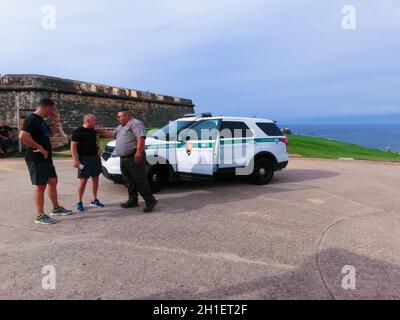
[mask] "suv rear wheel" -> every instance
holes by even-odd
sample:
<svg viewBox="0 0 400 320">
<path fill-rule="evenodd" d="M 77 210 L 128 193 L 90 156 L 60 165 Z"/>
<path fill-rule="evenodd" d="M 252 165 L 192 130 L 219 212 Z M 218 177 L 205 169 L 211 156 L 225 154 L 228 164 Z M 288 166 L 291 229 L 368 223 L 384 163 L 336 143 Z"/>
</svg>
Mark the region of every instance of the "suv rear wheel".
<svg viewBox="0 0 400 320">
<path fill-rule="evenodd" d="M 260 158 L 255 161 L 253 173 L 249 176 L 250 181 L 254 184 L 257 185 L 266 185 L 270 183 L 273 178 L 274 174 L 274 168 L 272 162 L 269 160 L 264 158 Z"/>
</svg>

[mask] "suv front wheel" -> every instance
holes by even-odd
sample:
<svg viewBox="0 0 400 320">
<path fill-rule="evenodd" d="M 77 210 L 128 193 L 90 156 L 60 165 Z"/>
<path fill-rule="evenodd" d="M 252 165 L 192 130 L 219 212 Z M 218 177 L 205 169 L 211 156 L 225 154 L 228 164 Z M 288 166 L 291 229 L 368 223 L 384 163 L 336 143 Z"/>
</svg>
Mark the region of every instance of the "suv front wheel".
<svg viewBox="0 0 400 320">
<path fill-rule="evenodd" d="M 274 168 L 272 162 L 267 159 L 263 158 L 261 159 L 257 159 L 254 164 L 254 168 L 253 172 L 249 177 L 250 180 L 253 184 L 258 185 L 266 185 L 270 183 L 273 178 L 274 174 Z"/>
<path fill-rule="evenodd" d="M 161 191 L 164 187 L 168 181 L 168 169 L 166 166 L 158 165 L 155 165 L 151 166 L 147 174 L 147 178 L 152 192 L 157 193 Z"/>
</svg>

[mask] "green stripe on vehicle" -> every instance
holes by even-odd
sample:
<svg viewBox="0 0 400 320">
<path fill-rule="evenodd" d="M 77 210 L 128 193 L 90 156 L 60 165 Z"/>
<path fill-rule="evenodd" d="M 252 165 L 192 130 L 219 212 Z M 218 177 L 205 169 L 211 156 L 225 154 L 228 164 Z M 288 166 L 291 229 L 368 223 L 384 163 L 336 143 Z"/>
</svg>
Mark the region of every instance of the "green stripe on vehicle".
<svg viewBox="0 0 400 320">
<path fill-rule="evenodd" d="M 144 148 L 147 150 L 151 150 L 164 149 L 175 149 L 176 147 L 176 143 L 172 143 L 170 144 L 160 144 L 152 145 L 148 145 Z"/>
<path fill-rule="evenodd" d="M 250 142 L 261 143 L 265 143 L 282 142 L 284 138 L 256 138 L 258 139 L 250 138 L 246 138 L 242 139 L 221 139 L 220 144 L 222 145 L 237 144 L 241 144 Z M 180 142 L 178 143 L 154 145 L 150 145 L 146 146 L 146 150 L 166 149 L 177 148 L 186 148 L 186 143 Z M 202 149 L 213 148 L 216 142 L 197 142 L 193 144 L 193 148 L 198 148 Z"/>
<path fill-rule="evenodd" d="M 200 143 L 192 143 L 194 149 L 195 148 L 213 148 L 215 143 L 213 142 L 208 142 L 202 143 L 198 142 Z M 181 143 L 177 145 L 177 148 L 184 148 L 186 147 L 186 143 Z"/>
<path fill-rule="evenodd" d="M 250 138 L 246 138 L 244 139 L 221 139 L 221 145 L 232 144 L 239 144 L 251 142 L 259 143 L 274 142 L 282 142 L 282 138 L 256 138 L 258 139 Z"/>
</svg>

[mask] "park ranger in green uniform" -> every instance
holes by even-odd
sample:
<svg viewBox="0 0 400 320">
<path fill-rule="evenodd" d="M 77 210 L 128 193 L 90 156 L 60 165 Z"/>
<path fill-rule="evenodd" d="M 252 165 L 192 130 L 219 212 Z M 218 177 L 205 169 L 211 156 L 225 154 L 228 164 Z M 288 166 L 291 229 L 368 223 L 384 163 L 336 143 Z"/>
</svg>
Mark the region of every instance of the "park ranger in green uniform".
<svg viewBox="0 0 400 320">
<path fill-rule="evenodd" d="M 138 198 L 139 193 L 145 201 L 146 205 L 144 212 L 152 212 L 157 203 L 157 201 L 153 195 L 146 177 L 145 168 L 146 163 L 145 142 L 146 136 L 144 124 L 138 120 L 133 118 L 131 110 L 121 110 L 118 114 L 118 120 L 120 124 L 112 134 L 110 131 L 98 130 L 99 133 L 109 137 L 114 137 L 116 141 L 115 153 L 121 160 L 120 166 L 123 179 L 128 190 L 129 198 L 127 202 L 121 204 L 121 208 L 130 208 L 139 207 Z"/>
</svg>

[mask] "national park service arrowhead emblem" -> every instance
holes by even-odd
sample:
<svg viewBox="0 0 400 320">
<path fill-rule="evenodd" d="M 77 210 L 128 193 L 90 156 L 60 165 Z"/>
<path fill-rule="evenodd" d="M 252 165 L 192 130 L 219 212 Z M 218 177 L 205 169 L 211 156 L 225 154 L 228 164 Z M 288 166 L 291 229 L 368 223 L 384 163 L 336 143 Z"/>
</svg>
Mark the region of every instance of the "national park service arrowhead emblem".
<svg viewBox="0 0 400 320">
<path fill-rule="evenodd" d="M 188 142 L 186 145 L 186 151 L 189 156 L 192 154 L 193 148 L 193 144 L 192 142 Z"/>
</svg>

